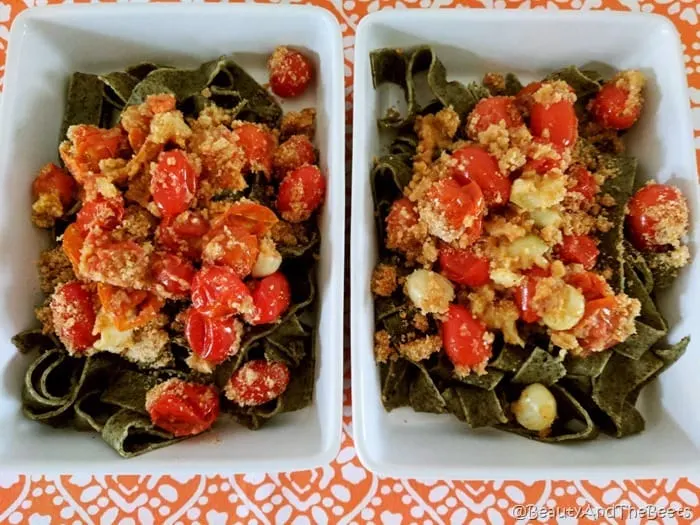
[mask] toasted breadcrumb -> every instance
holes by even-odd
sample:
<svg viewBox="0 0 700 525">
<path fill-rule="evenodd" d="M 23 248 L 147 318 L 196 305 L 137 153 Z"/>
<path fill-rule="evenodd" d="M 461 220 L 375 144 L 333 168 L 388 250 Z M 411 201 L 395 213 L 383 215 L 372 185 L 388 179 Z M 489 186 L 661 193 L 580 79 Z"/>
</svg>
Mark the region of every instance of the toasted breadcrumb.
<svg viewBox="0 0 700 525">
<path fill-rule="evenodd" d="M 477 317 L 483 321 L 490 330 L 501 330 L 506 343 L 522 346 L 525 344 L 518 332 L 516 324 L 520 317 L 519 310 L 512 300 L 505 298 L 496 298 L 495 290 L 489 286 L 483 286 L 476 289 L 468 295 L 472 313 Z"/>
<path fill-rule="evenodd" d="M 52 192 L 50 193 L 41 193 L 33 204 L 31 219 L 34 225 L 38 227 L 47 229 L 51 228 L 55 225 L 55 221 L 65 213 L 58 192 Z"/>
<path fill-rule="evenodd" d="M 646 82 L 644 75 L 639 70 L 627 70 L 618 73 L 613 80 L 616 86 L 626 90 L 628 94 L 622 114 L 624 115 L 638 112 L 644 101 L 642 93 Z"/>
<path fill-rule="evenodd" d="M 157 219 L 146 209 L 140 206 L 135 205 L 131 205 L 126 207 L 123 219 L 121 223 L 113 233 L 115 239 L 120 240 L 133 240 L 137 242 L 142 242 L 147 240 L 153 236 L 157 223 Z"/>
<path fill-rule="evenodd" d="M 567 83 L 560 80 L 543 82 L 537 91 L 533 95 L 534 102 L 547 106 L 553 104 L 564 101 L 574 104 L 577 99 L 576 95 Z"/>
<path fill-rule="evenodd" d="M 53 314 L 49 305 L 49 301 L 46 301 L 43 305 L 35 309 L 35 315 L 37 319 L 41 325 L 41 329 L 43 334 L 48 335 L 55 334 L 56 330 L 53 321 Z"/>
<path fill-rule="evenodd" d="M 374 352 L 376 361 L 380 363 L 384 363 L 395 360 L 398 356 L 391 344 L 391 339 L 389 333 L 385 330 L 380 330 L 375 333 L 375 339 Z"/>
<path fill-rule="evenodd" d="M 421 332 L 427 332 L 430 327 L 428 319 L 425 315 L 420 313 L 416 313 L 413 318 L 412 323 L 413 327 Z"/>
<path fill-rule="evenodd" d="M 280 140 L 285 140 L 293 135 L 301 134 L 306 136 L 313 140 L 315 133 L 315 124 L 316 110 L 312 108 L 306 108 L 298 112 L 291 111 L 283 115 L 280 127 Z"/>
<path fill-rule="evenodd" d="M 458 129 L 460 123 L 459 116 L 451 107 L 447 107 L 435 114 L 431 114 L 417 117 L 415 123 L 414 127 L 419 139 L 416 156 L 416 160 L 421 160 L 424 162 L 431 162 L 436 149 L 444 149 L 449 146 Z"/>
<path fill-rule="evenodd" d="M 397 288 L 397 270 L 396 266 L 384 263 L 380 263 L 375 268 L 372 276 L 371 287 L 373 293 L 380 296 L 387 297 L 391 295 Z"/>
<path fill-rule="evenodd" d="M 419 362 L 428 358 L 434 353 L 439 352 L 442 347 L 442 340 L 440 336 L 432 335 L 428 335 L 409 342 L 399 344 L 398 351 L 400 355 L 413 362 Z"/>
<path fill-rule="evenodd" d="M 49 294 L 53 292 L 57 286 L 75 279 L 75 275 L 71 263 L 60 245 L 52 249 L 44 251 L 41 254 L 38 263 L 38 267 L 40 286 L 42 292 Z"/>
<path fill-rule="evenodd" d="M 489 91 L 493 95 L 500 95 L 505 92 L 506 86 L 505 76 L 499 73 L 486 73 L 482 79 L 482 83 Z"/>
</svg>

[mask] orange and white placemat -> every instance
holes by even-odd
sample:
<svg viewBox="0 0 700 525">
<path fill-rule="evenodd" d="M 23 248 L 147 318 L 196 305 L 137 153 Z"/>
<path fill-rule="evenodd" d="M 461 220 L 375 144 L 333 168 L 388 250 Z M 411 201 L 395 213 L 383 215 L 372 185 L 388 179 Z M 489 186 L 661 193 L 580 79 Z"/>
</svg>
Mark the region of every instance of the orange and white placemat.
<svg viewBox="0 0 700 525">
<path fill-rule="evenodd" d="M 316 470 L 276 475 L 243 475 L 226 477 L 120 476 L 5 476 L 0 465 L 0 524 L 116 524 L 125 525 L 162 523 L 175 525 L 188 524 L 330 524 L 434 525 L 443 524 L 557 523 L 562 524 L 593 523 L 700 523 L 700 479 L 625 480 L 601 484 L 585 481 L 540 481 L 528 484 L 515 480 L 504 482 L 462 481 L 455 482 L 381 478 L 362 468 L 353 447 L 350 402 L 349 372 L 346 372 L 344 420 L 341 451 L 332 463 Z M 669 17 L 681 33 L 693 109 L 696 144 L 700 152 L 700 3 L 696 0 L 310 0 L 291 0 L 291 3 L 312 3 L 323 6 L 337 16 L 344 34 L 346 90 L 346 108 L 351 122 L 353 49 L 355 29 L 362 16 L 380 9 L 433 8 L 596 9 L 653 12 Z M 44 0 L 0 0 L 0 76 L 3 72 L 10 25 L 21 10 L 48 3 Z"/>
</svg>

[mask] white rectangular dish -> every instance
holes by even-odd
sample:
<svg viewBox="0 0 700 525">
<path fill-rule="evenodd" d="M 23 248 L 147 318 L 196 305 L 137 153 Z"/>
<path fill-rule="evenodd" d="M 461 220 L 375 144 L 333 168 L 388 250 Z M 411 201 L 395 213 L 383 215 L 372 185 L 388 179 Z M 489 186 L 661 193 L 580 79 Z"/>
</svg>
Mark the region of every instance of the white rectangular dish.
<svg viewBox="0 0 700 525">
<path fill-rule="evenodd" d="M 40 473 L 139 473 L 180 472 L 192 474 L 289 471 L 313 468 L 329 462 L 339 450 L 342 406 L 342 331 L 344 243 L 344 102 L 341 34 L 336 19 L 325 10 L 311 7 L 155 4 L 141 5 L 63 6 L 25 10 L 15 21 L 11 32 L 0 118 L 0 183 L 5 201 L 0 209 L 2 258 L 0 278 L 2 285 L 0 331 L 0 426 L 4 429 L 0 444 L 0 462 L 3 472 Z M 64 109 L 67 83 L 72 72 L 103 73 L 143 61 L 189 67 L 233 53 L 243 67 L 261 83 L 267 83 L 266 59 L 276 46 L 284 44 L 301 49 L 314 61 L 317 77 L 315 87 L 300 99 L 282 103 L 285 112 L 313 105 L 317 111 L 316 145 L 320 153 L 320 168 L 327 178 L 327 198 L 320 224 L 322 237 L 318 275 L 318 328 L 316 336 L 317 366 L 313 406 L 280 417 L 257 433 L 234 424 L 217 424 L 213 430 L 196 438 L 128 460 L 119 457 L 95 435 L 51 428 L 25 419 L 20 408 L 21 383 L 29 358 L 18 354 L 10 342 L 12 335 L 33 324 L 33 308 L 41 300 L 35 263 L 46 241 L 44 233 L 34 228 L 30 222 L 31 182 L 41 165 L 57 159 L 57 142 Z"/>
<path fill-rule="evenodd" d="M 377 255 L 372 196 L 368 177 L 375 157 L 382 154 L 377 119 L 397 98 L 387 99 L 387 92 L 373 89 L 369 52 L 385 47 L 404 48 L 430 44 L 445 65 L 449 80 L 480 80 L 486 72 L 514 72 L 526 83 L 567 65 L 640 69 L 649 80 L 643 116 L 627 137 L 628 153 L 638 159 L 643 178 L 676 184 L 689 201 L 692 222 L 700 214 L 697 175 L 686 80 L 679 37 L 673 25 L 664 17 L 621 13 L 486 11 L 469 10 L 378 12 L 364 19 L 357 30 L 355 54 L 353 172 L 351 253 L 352 375 L 354 438 L 362 464 L 378 474 L 395 477 L 505 479 L 652 477 L 687 475 L 700 468 L 700 413 L 694 408 L 697 395 L 697 371 L 700 366 L 700 316 L 694 302 L 700 293 L 700 261 L 694 258 L 671 289 L 660 298 L 659 307 L 671 326 L 668 341 L 675 342 L 690 333 L 692 342 L 680 365 L 672 368 L 644 391 L 638 407 L 648 423 L 644 433 L 620 440 L 604 437 L 588 442 L 555 445 L 539 443 L 493 429 L 471 430 L 451 415 L 420 414 L 404 407 L 387 414 L 381 402 L 379 379 L 373 353 L 374 317 L 370 281 Z M 692 225 L 689 241 L 691 257 L 696 257 L 700 232 Z"/>
</svg>

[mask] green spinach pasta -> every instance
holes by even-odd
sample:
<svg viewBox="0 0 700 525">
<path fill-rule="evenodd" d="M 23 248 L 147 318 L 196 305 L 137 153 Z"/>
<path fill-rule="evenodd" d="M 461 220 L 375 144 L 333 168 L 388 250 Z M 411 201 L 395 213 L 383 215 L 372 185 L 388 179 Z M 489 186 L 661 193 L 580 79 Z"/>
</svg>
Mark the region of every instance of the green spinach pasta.
<svg viewBox="0 0 700 525">
<path fill-rule="evenodd" d="M 493 427 L 546 443 L 595 439 L 601 431 L 619 438 L 644 430 L 644 420 L 635 406 L 642 388 L 679 359 L 689 344 L 688 337 L 672 345 L 664 342 L 669 326 L 656 307 L 656 293 L 669 286 L 690 259 L 684 241 L 689 225 L 688 206 L 681 192 L 673 186 L 637 180 L 637 160 L 626 155 L 622 138 L 642 114 L 645 78 L 639 71 L 621 71 L 611 78 L 572 66 L 524 86 L 514 74 L 488 73 L 479 84 L 448 81 L 446 69 L 430 46 L 407 50 L 381 49 L 370 54 L 375 87 L 388 83 L 399 86 L 406 98 L 406 110 L 390 109 L 379 121 L 380 131 L 390 137 L 388 152 L 376 160 L 371 176 L 380 254 L 370 283 L 375 301 L 375 356 L 380 372 L 382 402 L 388 411 L 405 406 L 419 412 L 450 413 L 472 428 Z M 429 94 L 417 93 L 424 83 Z"/>
</svg>

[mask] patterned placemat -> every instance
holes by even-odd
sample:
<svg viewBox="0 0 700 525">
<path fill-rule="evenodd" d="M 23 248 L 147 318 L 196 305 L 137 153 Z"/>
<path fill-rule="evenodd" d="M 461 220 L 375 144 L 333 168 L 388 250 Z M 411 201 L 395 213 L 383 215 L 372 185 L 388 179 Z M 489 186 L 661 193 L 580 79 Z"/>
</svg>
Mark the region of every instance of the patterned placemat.
<svg viewBox="0 0 700 525">
<path fill-rule="evenodd" d="M 528 522 L 571 524 L 582 523 L 700 523 L 700 479 L 670 479 L 613 481 L 600 484 L 586 481 L 490 482 L 477 481 L 429 482 L 404 479 L 381 478 L 363 469 L 353 448 L 351 419 L 349 370 L 346 373 L 342 448 L 333 463 L 315 470 L 276 475 L 216 477 L 132 476 L 87 476 L 33 477 L 4 475 L 0 464 L 0 523 L 41 525 L 56 524 L 202 524 L 221 525 L 233 523 L 257 524 L 337 524 L 373 523 L 387 525 L 412 524 L 490 524 Z M 378 9 L 406 8 L 571 9 L 582 10 L 599 9 L 652 12 L 670 17 L 682 35 L 685 62 L 691 90 L 696 147 L 700 146 L 700 3 L 694 0 L 314 0 L 293 1 L 289 3 L 312 3 L 328 9 L 337 16 L 344 34 L 347 121 L 351 123 L 353 46 L 355 30 L 361 17 Z M 4 64 L 10 25 L 21 10 L 48 3 L 44 0 L 12 0 L 0 3 L 0 64 Z"/>
</svg>

